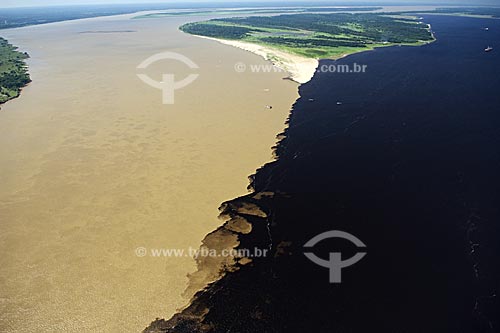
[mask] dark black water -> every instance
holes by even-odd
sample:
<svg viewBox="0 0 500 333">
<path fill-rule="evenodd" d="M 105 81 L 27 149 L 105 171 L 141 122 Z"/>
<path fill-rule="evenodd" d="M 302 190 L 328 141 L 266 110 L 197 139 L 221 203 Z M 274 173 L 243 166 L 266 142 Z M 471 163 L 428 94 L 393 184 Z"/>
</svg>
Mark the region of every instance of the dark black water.
<svg viewBox="0 0 500 333">
<path fill-rule="evenodd" d="M 500 20 L 429 16 L 424 20 L 431 23 L 438 39 L 435 43 L 420 47 L 392 47 L 351 56 L 336 63 L 369 65 L 364 74 L 318 73 L 311 82 L 300 87 L 301 97 L 294 106 L 285 138 L 278 147 L 279 161 L 267 165 L 256 173 L 253 186 L 256 192 L 273 192 L 275 197 L 256 200 L 269 215 L 269 237 L 264 222 L 254 222 L 254 233 L 242 237 L 242 247 L 265 243 L 272 247 L 272 255 L 227 275 L 198 296 L 191 307 L 169 322 L 157 322 L 158 331 L 179 332 L 390 332 L 397 333 L 436 332 L 500 332 L 499 288 L 500 280 Z M 329 284 L 327 269 L 314 264 L 303 255 L 303 244 L 315 235 L 328 230 L 342 230 L 355 235 L 367 245 L 367 256 L 357 264 L 343 270 L 343 284 Z M 326 259 L 329 253 L 340 251 L 346 259 L 357 251 L 351 243 L 325 240 L 314 252 Z M 251 195 L 235 201 L 255 202 Z M 492 53 L 483 52 L 488 45 L 495 48 Z"/>
</svg>

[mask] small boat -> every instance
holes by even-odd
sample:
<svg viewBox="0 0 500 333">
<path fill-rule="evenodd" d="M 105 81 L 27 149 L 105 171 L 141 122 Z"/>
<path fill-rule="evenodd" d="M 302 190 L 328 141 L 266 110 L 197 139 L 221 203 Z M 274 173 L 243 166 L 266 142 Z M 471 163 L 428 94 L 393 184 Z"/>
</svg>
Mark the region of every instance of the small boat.
<svg viewBox="0 0 500 333">
<path fill-rule="evenodd" d="M 483 29 L 486 31 L 489 31 L 489 28 L 487 27 Z"/>
<path fill-rule="evenodd" d="M 494 49 L 490 46 L 488 46 L 485 50 L 485 52 L 490 52 Z"/>
<path fill-rule="evenodd" d="M 342 102 L 341 101 L 337 101 L 337 103 L 336 104 L 340 106 L 341 104 L 342 106 Z"/>
<path fill-rule="evenodd" d="M 315 101 L 312 97 L 311 99 L 310 97 L 309 102 L 314 102 Z"/>
</svg>

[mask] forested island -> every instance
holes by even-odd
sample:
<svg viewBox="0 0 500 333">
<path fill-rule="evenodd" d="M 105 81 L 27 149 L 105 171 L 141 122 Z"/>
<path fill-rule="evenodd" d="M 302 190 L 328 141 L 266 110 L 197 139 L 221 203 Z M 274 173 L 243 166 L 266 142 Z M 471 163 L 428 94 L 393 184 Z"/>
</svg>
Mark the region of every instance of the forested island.
<svg viewBox="0 0 500 333">
<path fill-rule="evenodd" d="M 337 58 L 344 55 L 383 46 L 400 45 L 417 45 L 433 41 L 434 39 L 429 25 L 421 22 L 418 17 L 369 13 L 335 13 L 333 14 L 306 14 L 284 15 L 269 17 L 261 16 L 214 19 L 208 21 L 189 23 L 179 28 L 186 33 L 208 37 L 248 42 L 268 46 L 310 58 Z"/>
<path fill-rule="evenodd" d="M 12 45 L 6 40 L 0 37 L 0 105 L 11 99 L 18 97 L 22 88 L 31 82 L 27 67 L 25 60 L 30 57 L 27 53 L 18 51 L 16 47 Z"/>
</svg>

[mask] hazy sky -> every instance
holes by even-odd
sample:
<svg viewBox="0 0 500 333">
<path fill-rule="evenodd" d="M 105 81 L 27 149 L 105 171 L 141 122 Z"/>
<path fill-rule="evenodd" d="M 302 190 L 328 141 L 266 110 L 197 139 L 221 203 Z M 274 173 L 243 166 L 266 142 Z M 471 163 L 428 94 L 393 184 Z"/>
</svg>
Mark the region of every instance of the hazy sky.
<svg viewBox="0 0 500 333">
<path fill-rule="evenodd" d="M 194 2 L 223 2 L 230 3 L 235 1 L 227 0 L 190 0 L 186 1 L 144 0 L 145 1 L 137 0 L 0 0 L 0 8 L 10 7 L 31 6 L 59 5 L 80 4 L 109 4 L 132 3 L 162 3 L 166 4 L 171 3 Z M 344 3 L 353 3 L 357 2 L 368 3 L 372 2 L 379 3 L 395 3 L 393 2 L 404 3 L 441 4 L 454 4 L 467 5 L 481 4 L 500 5 L 500 0 L 437 0 L 413 0 L 409 1 L 399 0 L 342 0 L 340 1 L 325 1 L 325 5 L 341 5 Z M 240 0 L 236 2 L 265 2 L 262 0 Z M 272 2 L 292 2 L 289 0 L 275 0 Z"/>
</svg>

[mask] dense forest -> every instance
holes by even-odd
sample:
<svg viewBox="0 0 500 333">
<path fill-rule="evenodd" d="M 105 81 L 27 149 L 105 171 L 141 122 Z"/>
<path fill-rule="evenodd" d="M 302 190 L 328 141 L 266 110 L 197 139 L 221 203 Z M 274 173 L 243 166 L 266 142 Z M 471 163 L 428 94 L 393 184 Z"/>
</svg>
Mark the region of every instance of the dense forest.
<svg viewBox="0 0 500 333">
<path fill-rule="evenodd" d="M 191 34 L 200 35 L 210 37 L 218 37 L 225 36 L 222 38 L 231 39 L 242 39 L 247 36 L 248 36 L 253 32 L 263 31 L 262 30 L 249 28 L 245 27 L 235 26 L 227 26 L 211 24 L 187 24 L 181 27 L 182 30 Z"/>
<path fill-rule="evenodd" d="M 431 40 L 432 37 L 427 30 L 427 26 L 402 17 L 400 18 L 389 17 L 381 14 L 357 14 L 340 13 L 336 14 L 315 14 L 293 15 L 284 15 L 273 17 L 261 17 L 231 18 L 216 20 L 213 21 L 227 22 L 239 25 L 244 25 L 254 27 L 263 27 L 277 29 L 303 30 L 339 35 L 343 34 L 362 38 L 367 41 L 400 43 L 413 42 L 420 40 Z"/>
<path fill-rule="evenodd" d="M 8 43 L 8 41 L 0 37 L 0 104 L 4 103 L 9 100 L 18 96 L 22 87 L 26 86 L 31 81 L 25 61 L 29 57 L 27 53 L 17 51 L 17 48 Z"/>
</svg>

